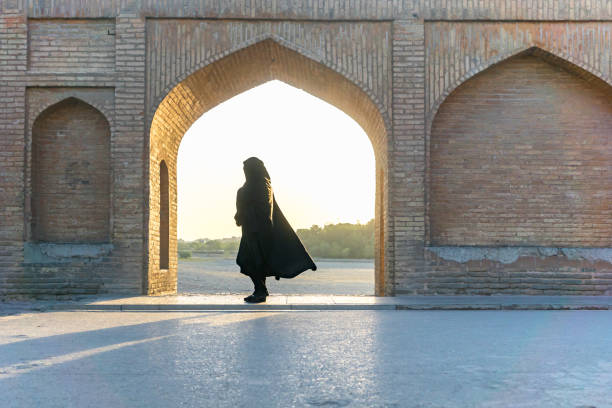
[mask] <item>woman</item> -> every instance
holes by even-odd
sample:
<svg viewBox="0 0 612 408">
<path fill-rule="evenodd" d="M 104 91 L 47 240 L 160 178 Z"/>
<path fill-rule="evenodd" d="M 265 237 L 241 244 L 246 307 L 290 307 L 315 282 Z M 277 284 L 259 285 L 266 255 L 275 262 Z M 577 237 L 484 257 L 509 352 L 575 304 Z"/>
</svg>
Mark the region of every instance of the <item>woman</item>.
<svg viewBox="0 0 612 408">
<path fill-rule="evenodd" d="M 250 277 L 254 285 L 254 290 L 253 294 L 244 298 L 245 302 L 254 303 L 265 302 L 268 293 L 265 282 L 267 276 L 275 276 L 277 280 L 281 278 L 293 278 L 308 269 L 316 270 L 316 266 L 290 225 L 282 213 L 275 200 L 269 175 L 262 161 L 255 157 L 251 157 L 242 163 L 246 179 L 245 184 L 238 190 L 236 204 L 237 212 L 234 218 L 237 225 L 242 227 L 242 235 L 236 261 L 242 273 Z"/>
</svg>

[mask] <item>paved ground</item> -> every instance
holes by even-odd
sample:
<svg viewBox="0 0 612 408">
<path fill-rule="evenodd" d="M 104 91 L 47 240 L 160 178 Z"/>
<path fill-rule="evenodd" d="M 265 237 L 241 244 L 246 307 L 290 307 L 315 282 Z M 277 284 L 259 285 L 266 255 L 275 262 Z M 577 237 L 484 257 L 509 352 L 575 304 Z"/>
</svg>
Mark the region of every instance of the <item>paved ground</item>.
<svg viewBox="0 0 612 408">
<path fill-rule="evenodd" d="M 166 311 L 192 311 L 233 310 L 237 311 L 304 310 L 612 310 L 612 296 L 434 296 L 401 296 L 389 297 L 330 295 L 273 295 L 268 297 L 266 303 L 248 304 L 243 301 L 244 295 L 192 295 L 101 297 L 86 297 L 80 300 L 64 301 L 42 301 L 6 302 L 0 303 L 0 316 L 17 313 L 26 310 L 48 311 L 53 310 L 102 310 L 145 311 L 155 310 Z"/>
<path fill-rule="evenodd" d="M 24 313 L 0 317 L 0 407 L 394 407 L 573 407 L 612 407 L 612 312 L 606 311 L 267 311 L 263 312 L 70 312 Z"/>
<path fill-rule="evenodd" d="M 316 259 L 317 271 L 309 270 L 292 279 L 282 279 L 277 281 L 273 278 L 266 279 L 269 292 L 273 294 L 306 294 L 369 295 L 374 294 L 374 260 L 327 260 Z M 209 257 L 203 258 L 193 258 L 186 260 L 179 260 L 178 271 L 178 292 L 185 294 L 191 293 L 204 294 L 250 294 L 253 290 L 253 286 L 249 278 L 241 274 L 234 258 L 228 259 Z"/>
</svg>

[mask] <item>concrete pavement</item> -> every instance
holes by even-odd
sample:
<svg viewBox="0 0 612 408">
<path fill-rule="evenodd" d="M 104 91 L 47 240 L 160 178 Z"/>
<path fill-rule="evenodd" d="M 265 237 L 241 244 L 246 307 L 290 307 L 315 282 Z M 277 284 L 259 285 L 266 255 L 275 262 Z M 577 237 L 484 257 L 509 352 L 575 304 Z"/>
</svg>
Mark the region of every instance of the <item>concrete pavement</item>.
<svg viewBox="0 0 612 408">
<path fill-rule="evenodd" d="M 173 407 L 368 407 L 445 408 L 462 407 L 606 408 L 612 406 L 612 313 L 601 311 L 384 311 L 266 311 L 185 312 L 51 311 L 44 313 L 23 313 L 0 317 L 0 404 L 3 408 Z"/>
</svg>

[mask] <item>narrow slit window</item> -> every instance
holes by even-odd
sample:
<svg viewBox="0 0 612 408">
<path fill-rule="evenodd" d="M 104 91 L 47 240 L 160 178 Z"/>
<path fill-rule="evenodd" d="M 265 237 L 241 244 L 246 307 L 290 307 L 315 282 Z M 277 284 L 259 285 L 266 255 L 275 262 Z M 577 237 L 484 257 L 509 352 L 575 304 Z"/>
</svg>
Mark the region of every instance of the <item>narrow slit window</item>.
<svg viewBox="0 0 612 408">
<path fill-rule="evenodd" d="M 160 212 L 159 216 L 160 224 L 160 269 L 169 269 L 169 184 L 168 169 L 165 161 L 161 161 L 160 166 Z"/>
</svg>

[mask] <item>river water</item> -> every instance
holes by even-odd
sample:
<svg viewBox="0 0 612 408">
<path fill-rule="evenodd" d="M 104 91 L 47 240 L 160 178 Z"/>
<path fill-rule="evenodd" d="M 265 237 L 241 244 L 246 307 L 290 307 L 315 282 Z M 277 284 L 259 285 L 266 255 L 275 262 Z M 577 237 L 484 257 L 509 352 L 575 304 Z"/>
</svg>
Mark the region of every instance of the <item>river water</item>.
<svg viewBox="0 0 612 408">
<path fill-rule="evenodd" d="M 278 282 L 273 278 L 267 278 L 267 286 L 270 294 L 327 294 L 350 295 L 374 295 L 374 260 L 336 260 L 322 259 L 314 261 L 317 265 L 317 271 L 309 270 L 292 279 L 282 279 Z M 178 261 L 178 292 L 186 294 L 194 293 L 205 294 L 222 294 L 251 293 L 253 289 L 252 283 L 248 277 L 240 273 L 234 259 L 227 259 L 211 257 L 203 257 Z"/>
</svg>

